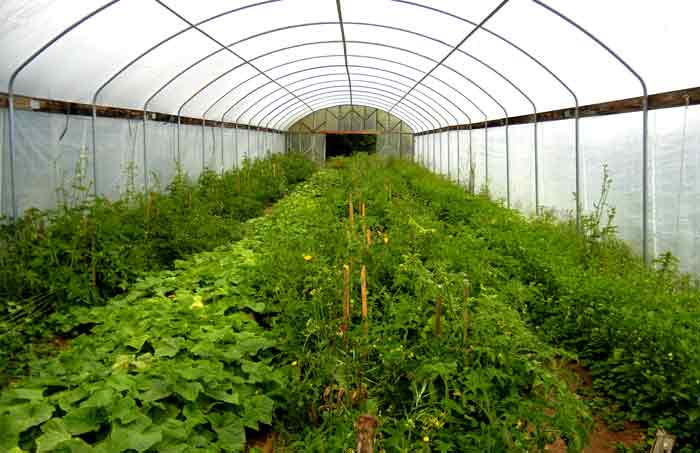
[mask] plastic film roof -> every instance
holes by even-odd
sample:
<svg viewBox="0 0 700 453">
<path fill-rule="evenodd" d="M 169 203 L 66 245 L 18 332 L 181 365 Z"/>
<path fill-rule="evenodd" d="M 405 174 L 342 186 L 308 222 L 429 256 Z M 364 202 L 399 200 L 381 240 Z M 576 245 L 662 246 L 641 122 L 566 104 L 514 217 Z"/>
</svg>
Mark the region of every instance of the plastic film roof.
<svg viewBox="0 0 700 453">
<path fill-rule="evenodd" d="M 695 21 L 700 13 L 700 2 L 686 0 L 648 1 L 628 0 L 592 0 L 573 2 L 569 0 L 414 0 L 211 0 L 195 2 L 190 0 L 3 0 L 0 5 L 0 88 L 28 96 L 137 109 L 284 129 L 316 109 L 355 103 L 387 110 L 404 120 L 417 132 L 448 126 L 642 95 L 642 77 L 649 94 L 700 85 L 700 60 L 686 52 L 700 37 Z M 11 76 L 19 69 L 12 87 Z"/>
</svg>

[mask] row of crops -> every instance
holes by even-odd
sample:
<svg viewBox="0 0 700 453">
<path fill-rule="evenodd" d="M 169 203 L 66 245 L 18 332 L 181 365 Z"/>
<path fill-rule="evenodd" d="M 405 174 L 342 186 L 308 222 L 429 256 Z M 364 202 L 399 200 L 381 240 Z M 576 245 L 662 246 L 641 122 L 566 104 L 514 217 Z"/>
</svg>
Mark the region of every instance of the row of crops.
<svg viewBox="0 0 700 453">
<path fill-rule="evenodd" d="M 244 222 L 238 241 L 176 261 L 171 269 L 149 273 L 104 305 L 89 307 L 72 305 L 56 314 L 58 327 L 69 340 L 55 356 L 30 358 L 25 373 L 0 394 L 0 452 L 153 452 L 242 451 L 266 436 L 287 451 L 344 451 L 356 449 L 358 434 L 373 439 L 375 451 L 538 451 L 555 442 L 566 443 L 570 451 L 581 451 L 592 428 L 591 402 L 575 394 L 568 383 L 570 363 L 578 361 L 591 369 L 595 389 L 615 414 L 674 433 L 687 452 L 700 447 L 700 305 L 696 288 L 677 273 L 669 257 L 655 269 L 646 268 L 593 217 L 586 219 L 586 235 L 550 218 L 527 219 L 405 161 L 360 156 L 332 161 L 283 199 L 267 215 Z"/>
<path fill-rule="evenodd" d="M 15 222 L 0 224 L 0 324 L 0 386 L 4 386 L 13 375 L 24 372 L 27 353 L 41 353 L 41 349 L 53 349 L 55 342 L 39 340 L 64 327 L 62 309 L 76 305 L 99 305 L 124 292 L 146 271 L 170 269 L 175 261 L 242 238 L 243 221 L 262 215 L 266 207 L 286 194 L 313 173 L 315 166 L 300 154 L 274 155 L 265 160 L 247 161 L 241 167 L 220 174 L 207 170 L 194 181 L 181 172 L 163 190 L 146 194 L 131 186 L 127 187 L 123 198 L 115 202 L 103 198 L 91 199 L 92 190 L 86 181 L 76 180 L 61 189 L 63 203 L 58 209 L 48 211 L 30 210 Z M 50 314 L 57 311 L 59 315 L 46 318 Z"/>
</svg>

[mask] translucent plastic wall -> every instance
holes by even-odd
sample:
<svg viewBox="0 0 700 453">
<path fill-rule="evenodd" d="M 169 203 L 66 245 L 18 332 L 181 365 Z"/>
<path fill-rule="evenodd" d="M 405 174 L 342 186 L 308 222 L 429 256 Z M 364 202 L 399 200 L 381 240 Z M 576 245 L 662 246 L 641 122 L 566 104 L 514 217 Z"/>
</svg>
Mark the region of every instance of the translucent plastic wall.
<svg viewBox="0 0 700 453">
<path fill-rule="evenodd" d="M 679 258 L 683 271 L 700 273 L 700 106 L 656 110 L 649 112 L 649 226 L 649 251 L 654 257 L 669 251 Z M 605 167 L 612 182 L 606 203 L 615 209 L 614 223 L 620 236 L 636 250 L 642 250 L 642 113 L 629 113 L 580 119 L 581 199 L 582 215 L 591 214 L 600 202 Z M 540 210 L 550 212 L 563 219 L 575 219 L 576 168 L 575 163 L 575 124 L 573 120 L 562 120 L 537 124 L 537 140 Z M 510 206 L 528 215 L 535 214 L 535 125 L 529 124 L 508 127 L 510 170 Z M 469 186 L 469 131 L 453 131 L 416 136 L 416 161 L 435 172 L 457 181 L 456 168 L 460 171 L 459 184 Z M 507 202 L 505 127 L 488 128 L 488 151 L 484 145 L 485 129 L 472 130 L 471 151 L 476 191 L 484 184 L 488 162 L 488 189 L 494 198 Z M 451 158 L 446 157 L 449 136 Z M 457 133 L 460 139 L 457 147 Z"/>
<path fill-rule="evenodd" d="M 91 121 L 90 117 L 16 111 L 16 140 L 14 170 L 15 191 L 19 216 L 29 208 L 50 209 L 61 203 L 92 196 L 96 188 L 98 195 L 114 200 L 130 191 L 143 191 L 146 183 L 151 190 L 161 190 L 171 181 L 177 170 L 178 154 L 178 136 L 176 124 L 152 121 L 147 122 L 146 153 L 144 153 L 143 121 L 97 117 L 96 125 L 96 158 L 93 162 Z M 204 168 L 219 171 L 240 166 L 245 158 L 256 159 L 263 157 L 269 152 L 279 153 L 284 151 L 284 135 L 253 130 L 186 125 L 180 125 L 179 161 L 183 171 L 191 178 L 197 178 Z M 0 131 L 2 135 L 2 213 L 7 216 L 12 214 L 9 156 L 7 150 L 7 110 L 0 110 Z"/>
</svg>

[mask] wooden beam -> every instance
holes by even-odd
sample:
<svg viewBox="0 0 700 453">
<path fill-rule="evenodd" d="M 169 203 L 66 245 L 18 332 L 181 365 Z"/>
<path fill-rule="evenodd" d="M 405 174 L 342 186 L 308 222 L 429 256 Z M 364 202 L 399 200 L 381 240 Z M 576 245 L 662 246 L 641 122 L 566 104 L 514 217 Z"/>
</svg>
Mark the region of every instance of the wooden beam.
<svg viewBox="0 0 700 453">
<path fill-rule="evenodd" d="M 14 105 L 16 109 L 46 113 L 66 114 L 92 117 L 92 105 L 88 104 L 33 98 L 22 96 L 14 96 Z M 143 110 L 128 109 L 106 106 L 97 106 L 97 116 L 101 117 L 127 119 L 142 120 L 144 115 Z M 205 125 L 211 127 L 218 127 L 246 129 L 277 133 L 284 133 L 284 131 L 273 129 L 234 123 L 209 120 L 205 120 Z M 149 121 L 155 121 L 171 123 L 177 123 L 177 116 L 156 112 L 148 112 Z M 203 119 L 183 116 L 179 118 L 181 124 L 201 126 Z M 7 94 L 0 92 L 0 108 L 9 108 L 9 102 Z"/>
<path fill-rule="evenodd" d="M 630 98 L 588 105 L 579 107 L 579 117 L 584 118 L 624 113 L 639 112 L 643 109 L 643 97 Z M 686 89 L 649 95 L 648 100 L 648 106 L 649 110 L 678 107 L 682 107 L 686 105 L 700 105 L 700 87 Z M 569 108 L 537 113 L 536 119 L 537 123 L 569 119 L 573 119 L 575 115 L 575 108 Z M 535 114 L 508 117 L 508 125 L 530 124 L 535 122 Z M 467 124 L 460 124 L 433 130 L 420 132 L 414 135 L 425 135 L 453 130 L 467 130 L 471 127 Z M 505 119 L 497 119 L 486 122 L 472 123 L 471 130 L 487 127 L 500 127 L 506 125 Z"/>
<path fill-rule="evenodd" d="M 316 133 L 320 134 L 331 135 L 381 135 L 381 133 L 377 131 L 373 130 L 320 130 Z"/>
</svg>

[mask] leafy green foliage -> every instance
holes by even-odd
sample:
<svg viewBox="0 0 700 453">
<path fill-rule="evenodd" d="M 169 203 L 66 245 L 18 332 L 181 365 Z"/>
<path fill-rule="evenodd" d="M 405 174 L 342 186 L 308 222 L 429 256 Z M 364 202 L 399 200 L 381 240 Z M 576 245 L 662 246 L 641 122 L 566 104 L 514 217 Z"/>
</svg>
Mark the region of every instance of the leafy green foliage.
<svg viewBox="0 0 700 453">
<path fill-rule="evenodd" d="M 252 162 L 247 161 L 241 168 L 220 174 L 207 170 L 194 183 L 180 172 L 163 193 L 152 192 L 145 194 L 131 192 L 123 199 L 112 203 L 105 199 L 83 200 L 73 206 L 65 205 L 58 210 L 45 212 L 30 210 L 17 223 L 0 226 L 0 295 L 3 299 L 0 309 L 0 328 L 9 334 L 0 335 L 0 370 L 21 367 L 21 362 L 13 351 L 24 350 L 31 338 L 67 330 L 58 317 L 52 318 L 53 324 L 43 322 L 47 313 L 74 305 L 94 305 L 120 294 L 145 271 L 171 268 L 174 261 L 242 238 L 241 222 L 262 214 L 265 207 L 285 194 L 314 171 L 314 164 L 298 154 L 289 154 Z"/>
<path fill-rule="evenodd" d="M 528 219 L 407 162 L 381 160 L 361 155 L 333 162 L 277 204 L 269 215 L 249 220 L 242 225 L 244 240 L 176 262 L 173 269 L 147 275 L 105 306 L 79 307 L 54 315 L 54 322 L 73 332 L 84 332 L 55 358 L 34 359 L 29 365 L 30 375 L 0 393 L 0 431 L 9 433 L 0 449 L 39 451 L 236 451 L 243 448 L 249 433 L 271 425 L 288 451 L 341 451 L 355 447 L 355 423 L 362 413 L 378 418 L 377 447 L 389 452 L 418 451 L 540 451 L 558 438 L 572 451 L 581 451 L 592 424 L 588 409 L 560 378 L 561 367 L 576 356 L 592 369 L 594 385 L 618 411 L 606 415 L 619 424 L 623 415 L 677 434 L 684 452 L 698 447 L 700 383 L 698 293 L 676 270 L 672 257 L 661 258 L 657 268 L 648 268 L 612 235 L 578 235 L 574 226 L 548 217 Z M 368 319 L 361 318 L 361 267 L 366 267 Z M 350 319 L 343 321 L 344 265 L 347 269 Z M 348 207 L 350 197 L 354 207 L 351 221 Z"/>
<path fill-rule="evenodd" d="M 252 288 L 241 284 L 244 268 L 255 261 L 244 241 L 217 251 L 199 254 L 190 261 L 178 262 L 176 270 L 152 275 L 136 284 L 131 292 L 101 307 L 72 309 L 74 324 L 93 324 L 90 334 L 77 337 L 70 347 L 56 358 L 36 360 L 31 367 L 31 375 L 19 385 L 3 393 L 0 399 L 0 425 L 4 427 L 1 449 L 7 451 L 16 446 L 32 451 L 73 451 L 73 446 L 81 445 L 85 451 L 110 452 L 133 451 L 191 451 L 216 448 L 226 451 L 241 451 L 245 442 L 245 428 L 258 429 L 260 423 L 271 424 L 274 401 L 269 397 L 279 391 L 285 377 L 270 366 L 275 339 L 255 321 L 256 312 L 251 309 Z"/>
</svg>

